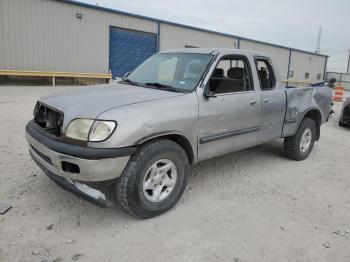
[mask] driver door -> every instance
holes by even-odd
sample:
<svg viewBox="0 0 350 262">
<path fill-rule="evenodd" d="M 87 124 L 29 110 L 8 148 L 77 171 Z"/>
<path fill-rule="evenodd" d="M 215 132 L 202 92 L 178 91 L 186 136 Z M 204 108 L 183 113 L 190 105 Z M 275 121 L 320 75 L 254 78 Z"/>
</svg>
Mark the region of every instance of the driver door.
<svg viewBox="0 0 350 262">
<path fill-rule="evenodd" d="M 250 64 L 248 58 L 244 56 L 234 56 L 224 56 L 217 65 L 206 87 L 212 92 L 212 97 L 199 96 L 199 124 L 198 147 L 198 157 L 199 161 L 251 146 L 256 144 L 260 123 L 261 105 L 260 92 L 255 91 Z"/>
</svg>

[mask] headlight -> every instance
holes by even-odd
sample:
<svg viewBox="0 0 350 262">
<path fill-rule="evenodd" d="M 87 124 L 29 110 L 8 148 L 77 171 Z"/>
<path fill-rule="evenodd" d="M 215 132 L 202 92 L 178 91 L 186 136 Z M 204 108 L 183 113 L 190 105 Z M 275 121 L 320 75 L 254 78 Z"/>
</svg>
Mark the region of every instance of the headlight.
<svg viewBox="0 0 350 262">
<path fill-rule="evenodd" d="M 112 121 L 105 121 L 86 119 L 74 119 L 68 126 L 66 132 L 66 137 L 79 140 L 88 141 L 94 141 L 92 142 L 102 141 L 106 139 L 111 135 L 115 128 L 116 124 Z"/>
<path fill-rule="evenodd" d="M 96 121 L 93 125 L 90 132 L 89 137 L 89 141 L 97 142 L 98 141 L 102 141 L 106 139 L 111 135 L 114 130 L 115 126 L 115 122 L 109 121 Z"/>
<path fill-rule="evenodd" d="M 94 122 L 94 120 L 84 119 L 75 119 L 69 124 L 67 129 L 66 132 L 66 136 L 73 139 L 88 141 L 88 136 L 92 125 Z"/>
</svg>

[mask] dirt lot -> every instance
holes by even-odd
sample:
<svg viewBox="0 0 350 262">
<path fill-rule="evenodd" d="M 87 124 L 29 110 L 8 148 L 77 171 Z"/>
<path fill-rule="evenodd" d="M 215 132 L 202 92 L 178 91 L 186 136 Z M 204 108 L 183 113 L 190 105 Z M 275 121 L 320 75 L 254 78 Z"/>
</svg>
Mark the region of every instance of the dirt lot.
<svg viewBox="0 0 350 262">
<path fill-rule="evenodd" d="M 337 123 L 341 104 L 336 104 L 336 113 L 333 119 L 324 125 L 321 132 L 321 140 L 317 143 L 311 156 L 306 161 L 298 162 L 285 159 L 282 153 L 282 140 L 277 141 L 198 164 L 193 168 L 186 192 L 176 207 L 168 213 L 154 219 L 139 220 L 124 213 L 118 204 L 109 209 L 102 209 L 84 201 L 58 187 L 44 175 L 29 157 L 24 136 L 24 125 L 31 119 L 34 103 L 39 97 L 53 91 L 53 87 L 9 87 L 1 86 L 0 91 L 0 202 L 11 204 L 13 208 L 0 218 L 0 261 L 70 261 L 74 258 L 80 261 L 163 261 L 308 261 L 350 261 L 350 129 L 340 128 Z"/>
</svg>

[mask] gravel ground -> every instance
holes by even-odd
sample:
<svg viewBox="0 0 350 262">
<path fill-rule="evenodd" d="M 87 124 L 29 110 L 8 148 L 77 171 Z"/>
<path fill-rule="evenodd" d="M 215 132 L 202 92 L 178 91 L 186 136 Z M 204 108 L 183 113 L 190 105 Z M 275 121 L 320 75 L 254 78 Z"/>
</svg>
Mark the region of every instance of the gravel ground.
<svg viewBox="0 0 350 262">
<path fill-rule="evenodd" d="M 210 160 L 194 166 L 184 196 L 173 210 L 157 218 L 146 220 L 139 220 L 124 213 L 118 204 L 109 209 L 102 209 L 82 200 L 58 187 L 42 173 L 30 158 L 24 136 L 24 126 L 31 118 L 35 101 L 41 96 L 53 91 L 53 87 L 11 86 L 1 86 L 0 92 L 0 202 L 14 206 L 4 215 L 0 215 L 0 261 L 72 261 L 146 261 L 279 261 L 350 261 L 350 129 L 338 127 L 340 104 L 335 105 L 336 115 L 322 127 L 320 141 L 315 144 L 314 151 L 306 161 L 298 162 L 285 159 L 282 152 L 282 139 L 246 150 Z M 54 90 L 67 88 L 58 87 Z"/>
</svg>

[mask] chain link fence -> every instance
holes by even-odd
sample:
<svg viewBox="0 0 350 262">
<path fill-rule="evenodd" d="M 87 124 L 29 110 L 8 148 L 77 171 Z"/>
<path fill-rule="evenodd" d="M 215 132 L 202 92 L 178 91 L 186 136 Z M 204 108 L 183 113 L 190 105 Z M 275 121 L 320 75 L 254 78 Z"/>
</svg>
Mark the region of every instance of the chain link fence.
<svg viewBox="0 0 350 262">
<path fill-rule="evenodd" d="M 327 72 L 326 76 L 326 80 L 328 80 L 332 78 L 335 78 L 337 80 L 338 84 L 341 83 L 340 85 L 344 86 L 345 89 L 349 91 L 350 91 L 350 74 L 345 73 Z"/>
</svg>

